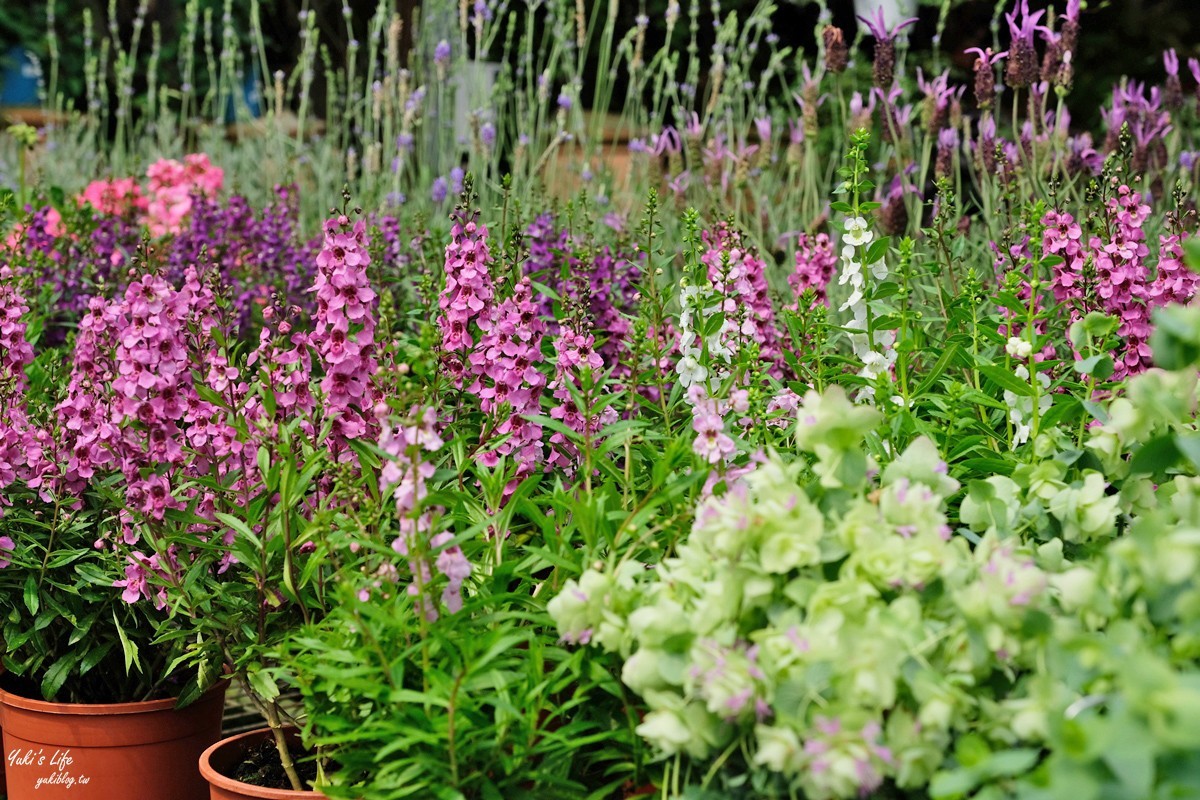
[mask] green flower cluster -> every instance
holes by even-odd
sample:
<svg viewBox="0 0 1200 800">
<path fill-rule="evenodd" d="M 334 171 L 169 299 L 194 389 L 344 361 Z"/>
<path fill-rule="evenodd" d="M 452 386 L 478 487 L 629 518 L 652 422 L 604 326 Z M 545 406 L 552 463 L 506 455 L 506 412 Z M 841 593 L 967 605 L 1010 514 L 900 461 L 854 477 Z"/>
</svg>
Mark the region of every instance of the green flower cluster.
<svg viewBox="0 0 1200 800">
<path fill-rule="evenodd" d="M 620 655 L 623 682 L 644 699 L 647 710 L 637 732 L 665 757 L 723 765 L 718 781 L 740 773 L 758 796 L 803 796 L 812 800 L 867 796 L 884 786 L 942 797 L 1056 796 L 1069 787 L 1123 786 L 1130 798 L 1197 785 L 1200 738 L 1200 582 L 1200 478 L 1195 477 L 1196 373 L 1190 366 L 1176 372 L 1152 370 L 1130 382 L 1126 396 L 1105 403 L 1107 422 L 1088 431 L 1082 449 L 1057 430 L 1043 434 L 1028 461 L 962 488 L 930 439 L 918 437 L 881 469 L 869 453 L 891 453 L 878 411 L 852 403 L 838 387 L 806 396 L 797 411 L 796 454 L 775 453 L 718 496 L 704 500 L 676 551 L 650 568 L 629 560 L 587 571 L 548 604 L 563 639 Z"/>
</svg>

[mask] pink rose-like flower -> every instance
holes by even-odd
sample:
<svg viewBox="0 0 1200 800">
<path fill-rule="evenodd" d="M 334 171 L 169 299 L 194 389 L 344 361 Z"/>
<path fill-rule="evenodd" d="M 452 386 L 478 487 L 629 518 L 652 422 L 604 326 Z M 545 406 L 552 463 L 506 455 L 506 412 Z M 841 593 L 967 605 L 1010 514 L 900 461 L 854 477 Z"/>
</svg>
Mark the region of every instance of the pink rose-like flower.
<svg viewBox="0 0 1200 800">
<path fill-rule="evenodd" d="M 224 171 L 220 168 L 213 166 L 208 156 L 202 153 L 186 155 L 183 162 L 162 158 L 147 169 L 147 174 L 150 196 L 146 205 L 145 222 L 152 235 L 160 236 L 178 233 L 192 208 L 194 194 L 212 198 L 223 188 Z"/>
<path fill-rule="evenodd" d="M 103 215 L 126 216 L 136 211 L 144 211 L 149 203 L 133 177 L 120 179 L 91 181 L 77 199 L 80 205 L 89 204 Z"/>
</svg>

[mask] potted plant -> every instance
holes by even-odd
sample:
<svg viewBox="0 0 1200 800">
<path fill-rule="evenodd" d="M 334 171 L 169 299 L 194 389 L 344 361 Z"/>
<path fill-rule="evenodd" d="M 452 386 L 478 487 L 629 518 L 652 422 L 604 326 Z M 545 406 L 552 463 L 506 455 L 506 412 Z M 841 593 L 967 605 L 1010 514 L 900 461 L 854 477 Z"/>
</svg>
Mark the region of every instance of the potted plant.
<svg viewBox="0 0 1200 800">
<path fill-rule="evenodd" d="M 188 412 L 159 404 L 172 419 L 151 423 L 180 430 L 178 459 L 143 477 L 142 489 L 129 504 L 137 535 L 120 548 L 126 560 L 126 598 L 136 605 L 162 605 L 166 614 L 159 641 L 180 649 L 182 662 L 201 674 L 223 671 L 264 718 L 265 729 L 216 744 L 202 755 L 200 766 L 214 797 L 311 797 L 323 779 L 321 765 L 298 739 L 299 721 L 283 701 L 281 688 L 291 682 L 280 648 L 300 627 L 323 619 L 333 575 L 342 560 L 357 557 L 329 546 L 328 533 L 361 502 L 375 462 L 365 443 L 377 437 L 374 297 L 365 273 L 371 261 L 364 223 L 339 212 L 325 226 L 324 246 L 317 259 L 316 310 L 310 323 L 295 310 L 268 303 L 262 313 L 264 324 L 257 346 L 239 346 L 210 279 L 193 272 L 182 288 L 169 287 L 151 274 L 130 290 L 176 308 L 177 323 L 170 344 L 154 343 L 151 370 L 174 375 L 174 391 L 188 396 Z"/>
<path fill-rule="evenodd" d="M 3 676 L 0 693 L 9 798 L 72 797 L 203 798 L 204 785 L 192 765 L 196 756 L 220 733 L 224 688 L 215 674 L 181 670 L 176 643 L 157 641 L 159 621 L 152 606 L 136 607 L 123 603 L 111 575 L 119 560 L 111 549 L 95 546 L 120 535 L 119 515 L 102 488 L 80 483 L 63 446 L 71 422 L 56 410 L 59 353 L 49 349 L 35 360 L 33 347 L 42 332 L 41 320 L 32 314 L 13 268 L 0 266 L 0 292 L 4 310 L 0 324 L 0 607 L 3 612 Z"/>
</svg>

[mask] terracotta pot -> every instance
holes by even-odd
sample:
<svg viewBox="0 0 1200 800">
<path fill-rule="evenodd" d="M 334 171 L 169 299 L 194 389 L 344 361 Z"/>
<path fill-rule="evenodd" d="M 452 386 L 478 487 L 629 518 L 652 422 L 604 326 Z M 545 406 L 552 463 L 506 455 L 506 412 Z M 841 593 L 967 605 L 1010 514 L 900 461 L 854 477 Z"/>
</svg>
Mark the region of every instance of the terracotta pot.
<svg viewBox="0 0 1200 800">
<path fill-rule="evenodd" d="M 0 689 L 0 702 L 8 800 L 208 800 L 207 784 L 196 768 L 196 760 L 208 745 L 220 738 L 226 683 L 221 683 L 185 709 L 176 709 L 174 699 L 129 703 L 87 705 L 55 703 L 26 698 Z"/>
<path fill-rule="evenodd" d="M 300 791 L 266 788 L 240 782 L 229 777 L 241 762 L 249 748 L 273 737 L 269 728 L 263 728 L 225 739 L 209 747 L 200 757 L 200 772 L 210 785 L 210 800 L 320 800 L 325 796 L 315 791 Z M 299 742 L 299 731 L 290 730 L 286 734 L 291 743 Z"/>
</svg>

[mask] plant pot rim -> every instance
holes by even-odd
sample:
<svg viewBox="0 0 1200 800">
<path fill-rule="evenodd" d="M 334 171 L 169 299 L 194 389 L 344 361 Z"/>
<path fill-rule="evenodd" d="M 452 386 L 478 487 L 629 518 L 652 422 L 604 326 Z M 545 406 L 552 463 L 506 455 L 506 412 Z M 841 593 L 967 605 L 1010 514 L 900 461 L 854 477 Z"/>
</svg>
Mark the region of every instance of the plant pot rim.
<svg viewBox="0 0 1200 800">
<path fill-rule="evenodd" d="M 211 758 L 217 751 L 229 747 L 235 747 L 240 743 L 272 736 L 271 729 L 267 727 L 253 730 L 222 739 L 206 749 L 200 757 L 199 766 L 201 774 L 211 785 L 229 792 L 239 793 L 247 797 L 258 798 L 265 800 L 312 800 L 325 797 L 320 792 L 313 790 L 274 789 L 241 782 L 222 774 L 211 765 Z M 295 728 L 287 730 L 299 733 Z"/>
<path fill-rule="evenodd" d="M 153 700 L 95 704 L 71 703 L 60 703 L 26 697 L 0 688 L 0 705 L 46 714 L 78 716 L 106 716 L 139 714 L 176 708 L 178 697 L 171 697 Z M 211 686 L 201 697 L 217 691 L 224 691 L 230 680 L 224 679 Z"/>
</svg>

